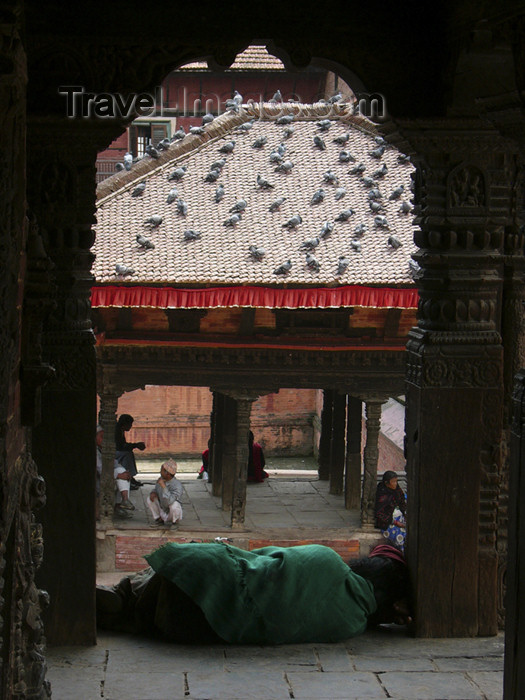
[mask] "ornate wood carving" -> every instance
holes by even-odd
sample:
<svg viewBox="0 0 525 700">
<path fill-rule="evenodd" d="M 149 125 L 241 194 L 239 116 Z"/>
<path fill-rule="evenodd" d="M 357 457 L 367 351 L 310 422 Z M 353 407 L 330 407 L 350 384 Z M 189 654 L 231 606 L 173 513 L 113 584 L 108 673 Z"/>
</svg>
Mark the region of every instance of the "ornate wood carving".
<svg viewBox="0 0 525 700">
<path fill-rule="evenodd" d="M 347 427 L 346 431 L 347 435 L 345 477 L 345 508 L 350 509 L 355 509 L 360 508 L 361 502 L 361 471 L 362 467 L 361 446 L 362 420 L 362 402 L 359 398 L 348 396 L 347 411 Z"/>
<path fill-rule="evenodd" d="M 365 400 L 366 434 L 366 442 L 363 455 L 364 465 L 363 491 L 361 505 L 361 521 L 363 526 L 371 528 L 374 526 L 375 514 L 375 498 L 377 483 L 377 467 L 379 454 L 378 445 L 379 434 L 381 425 L 381 412 L 382 402 L 377 401 Z"/>
</svg>

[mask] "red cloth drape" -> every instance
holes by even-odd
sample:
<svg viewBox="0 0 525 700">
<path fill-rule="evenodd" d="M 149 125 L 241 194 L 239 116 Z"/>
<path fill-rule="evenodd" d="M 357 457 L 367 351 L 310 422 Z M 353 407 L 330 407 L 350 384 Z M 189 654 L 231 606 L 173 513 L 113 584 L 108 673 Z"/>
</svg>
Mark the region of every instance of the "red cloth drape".
<svg viewBox="0 0 525 700">
<path fill-rule="evenodd" d="M 235 307 L 278 308 L 336 308 L 357 306 L 379 308 L 417 308 L 418 292 L 416 288 L 402 288 L 368 287 L 353 285 L 330 288 L 326 287 L 297 289 L 250 286 L 240 286 L 188 289 L 169 287 L 125 286 L 93 286 L 91 300 L 92 307 L 140 307 L 163 308 L 220 308 Z"/>
</svg>

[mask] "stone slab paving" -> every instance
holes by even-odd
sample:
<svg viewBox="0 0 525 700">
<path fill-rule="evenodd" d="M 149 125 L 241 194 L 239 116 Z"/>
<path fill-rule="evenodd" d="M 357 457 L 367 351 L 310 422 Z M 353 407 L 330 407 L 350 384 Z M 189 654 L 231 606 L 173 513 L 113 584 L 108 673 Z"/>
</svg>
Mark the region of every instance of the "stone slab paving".
<svg viewBox="0 0 525 700">
<path fill-rule="evenodd" d="M 423 640 L 408 637 L 402 628 L 390 627 L 372 631 L 344 643 L 291 645 L 264 647 L 218 645 L 197 647 L 167 644 L 138 637 L 101 632 L 97 646 L 90 648 L 56 648 L 48 650 L 48 678 L 52 684 L 54 700 L 192 700 L 358 700 L 368 698 L 407 700 L 502 700 L 503 638 Z"/>
</svg>

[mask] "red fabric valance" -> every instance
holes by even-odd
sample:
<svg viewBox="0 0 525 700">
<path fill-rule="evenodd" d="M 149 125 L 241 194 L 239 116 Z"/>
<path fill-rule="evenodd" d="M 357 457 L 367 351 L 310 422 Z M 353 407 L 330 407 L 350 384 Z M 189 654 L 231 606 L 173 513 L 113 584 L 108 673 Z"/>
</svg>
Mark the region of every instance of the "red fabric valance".
<svg viewBox="0 0 525 700">
<path fill-rule="evenodd" d="M 249 286 L 238 286 L 192 289 L 185 289 L 168 287 L 126 286 L 111 286 L 93 286 L 91 298 L 92 307 L 139 307 L 162 308 L 225 308 L 229 307 L 282 308 L 335 308 L 356 306 L 378 308 L 417 308 L 418 292 L 416 288 L 397 288 L 350 286 L 296 289 Z"/>
</svg>

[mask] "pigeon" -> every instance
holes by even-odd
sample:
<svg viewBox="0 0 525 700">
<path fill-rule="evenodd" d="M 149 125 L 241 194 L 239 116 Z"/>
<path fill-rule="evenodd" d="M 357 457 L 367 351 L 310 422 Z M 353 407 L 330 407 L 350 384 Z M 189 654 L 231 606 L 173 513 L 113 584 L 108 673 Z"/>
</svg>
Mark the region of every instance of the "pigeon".
<svg viewBox="0 0 525 700">
<path fill-rule="evenodd" d="M 188 241 L 191 240 L 195 240 L 201 237 L 202 233 L 191 229 L 187 230 L 185 230 L 183 234 L 184 238 L 184 240 Z"/>
<path fill-rule="evenodd" d="M 132 154 L 128 152 L 124 156 L 123 160 L 125 169 L 128 171 L 131 169 L 133 162 L 133 158 Z"/>
<path fill-rule="evenodd" d="M 205 128 L 202 126 L 191 126 L 189 130 L 189 133 L 193 135 L 201 135 L 205 133 Z"/>
<path fill-rule="evenodd" d="M 387 172 L 389 170 L 388 169 L 385 163 L 384 163 L 382 167 L 378 170 L 377 170 L 372 174 L 374 178 L 378 179 L 379 178 L 383 178 Z"/>
<path fill-rule="evenodd" d="M 349 139 L 350 138 L 350 134 L 348 131 L 346 134 L 339 136 L 334 139 L 333 138 L 333 143 L 335 143 L 339 145 L 345 145 Z"/>
<path fill-rule="evenodd" d="M 292 266 L 292 264 L 290 260 L 288 260 L 288 261 L 282 264 L 274 270 L 274 274 L 279 275 L 283 275 L 288 274 Z"/>
<path fill-rule="evenodd" d="M 203 116 L 202 121 L 202 125 L 205 126 L 210 123 L 214 121 L 215 118 L 213 114 L 209 113 L 207 113 Z"/>
<path fill-rule="evenodd" d="M 294 127 L 290 126 L 286 126 L 283 130 L 284 139 L 285 138 L 290 138 L 293 134 L 295 130 Z"/>
<path fill-rule="evenodd" d="M 335 219 L 335 221 L 343 222 L 348 220 L 355 212 L 353 209 L 349 208 L 350 209 L 343 210 Z"/>
<path fill-rule="evenodd" d="M 124 265 L 119 263 L 117 263 L 115 267 L 115 271 L 117 275 L 125 276 L 126 275 L 131 275 L 135 274 L 135 270 Z"/>
<path fill-rule="evenodd" d="M 157 150 L 162 151 L 164 151 L 168 149 L 170 145 L 170 139 L 168 138 L 163 138 L 157 145 Z"/>
<path fill-rule="evenodd" d="M 359 163 L 357 166 L 353 167 L 350 171 L 351 174 L 360 174 L 366 170 L 366 166 L 362 163 Z"/>
<path fill-rule="evenodd" d="M 135 188 L 131 193 L 132 198 L 133 197 L 137 197 L 142 195 L 146 187 L 146 184 L 147 183 L 143 182 L 138 185 Z"/>
<path fill-rule="evenodd" d="M 115 166 L 115 172 L 119 172 L 124 171 L 125 167 L 123 163 L 118 162 Z"/>
<path fill-rule="evenodd" d="M 410 163 L 411 159 L 410 155 L 400 154 L 402 153 L 398 154 L 397 159 L 400 164 L 406 164 Z"/>
<path fill-rule="evenodd" d="M 155 147 L 150 144 L 148 144 L 145 150 L 148 155 L 153 158 L 156 159 L 160 156 L 159 152 Z"/>
<path fill-rule="evenodd" d="M 313 138 L 313 145 L 321 150 L 326 150 L 326 145 L 324 141 L 319 135 L 315 135 Z"/>
<path fill-rule="evenodd" d="M 224 186 L 221 184 L 219 184 L 215 192 L 215 202 L 218 203 L 223 199 L 225 192 Z"/>
<path fill-rule="evenodd" d="M 286 222 L 281 226 L 285 228 L 293 229 L 301 223 L 302 223 L 302 217 L 299 215 L 295 215 L 292 217 Z"/>
<path fill-rule="evenodd" d="M 217 161 L 216 161 L 211 165 L 210 170 L 222 170 L 222 169 L 226 163 L 226 159 L 223 158 Z"/>
<path fill-rule="evenodd" d="M 279 89 L 278 89 L 274 94 L 272 98 L 268 101 L 271 103 L 275 103 L 284 101 L 283 100 L 282 95 Z"/>
<path fill-rule="evenodd" d="M 181 140 L 185 138 L 186 134 L 185 130 L 183 126 L 181 126 L 173 135 L 171 139 L 171 142 L 178 140 Z"/>
<path fill-rule="evenodd" d="M 389 236 L 387 241 L 390 246 L 394 249 L 399 249 L 402 245 L 401 241 L 397 238 L 396 237 L 391 235 L 392 236 Z"/>
<path fill-rule="evenodd" d="M 410 204 L 408 202 L 404 201 L 400 204 L 399 212 L 403 214 L 407 214 L 411 212 L 412 208 Z"/>
<path fill-rule="evenodd" d="M 276 200 L 270 205 L 269 210 L 272 213 L 278 210 L 282 204 L 283 204 L 286 199 L 285 197 L 281 197 Z"/>
<path fill-rule="evenodd" d="M 215 182 L 221 175 L 221 171 L 218 169 L 214 169 L 207 173 L 207 175 L 202 179 L 206 182 Z"/>
<path fill-rule="evenodd" d="M 308 267 L 312 270 L 316 272 L 319 272 L 320 268 L 320 264 L 316 257 L 313 255 L 307 252 L 306 257 L 306 263 Z"/>
<path fill-rule="evenodd" d="M 253 119 L 249 121 L 242 124 L 237 127 L 236 131 L 239 132 L 247 132 L 252 129 L 254 121 Z"/>
<path fill-rule="evenodd" d="M 278 165 L 274 170 L 274 172 L 278 172 L 289 173 L 293 169 L 294 165 L 291 160 L 286 160 Z"/>
<path fill-rule="evenodd" d="M 266 144 L 268 140 L 266 136 L 259 136 L 252 144 L 252 148 L 257 148 L 255 149 L 261 148 Z"/>
<path fill-rule="evenodd" d="M 146 250 L 155 248 L 155 246 L 151 241 L 140 234 L 136 235 L 136 240 L 140 247 L 144 248 Z"/>
<path fill-rule="evenodd" d="M 379 202 L 372 200 L 369 203 L 370 210 L 375 213 L 377 213 L 383 209 L 383 206 Z"/>
<path fill-rule="evenodd" d="M 374 158 L 379 159 L 381 158 L 384 153 L 386 149 L 387 148 L 383 145 L 378 147 L 370 152 L 369 155 Z"/>
<path fill-rule="evenodd" d="M 375 180 L 373 178 L 366 176 L 362 176 L 361 181 L 367 188 L 375 186 L 377 184 Z"/>
<path fill-rule="evenodd" d="M 320 233 L 319 236 L 322 239 L 327 238 L 333 231 L 334 227 L 334 223 L 326 221 L 323 225 Z"/>
<path fill-rule="evenodd" d="M 341 163 L 351 162 L 355 162 L 355 157 L 348 151 L 344 150 L 339 153 L 339 154 L 338 158 Z"/>
<path fill-rule="evenodd" d="M 374 136 L 374 141 L 380 146 L 385 145 L 386 143 L 385 139 L 381 136 L 376 136 L 375 138 Z"/>
<path fill-rule="evenodd" d="M 303 242 L 300 247 L 300 250 L 312 250 L 316 248 L 319 244 L 320 240 L 317 236 L 316 238 L 310 239 Z"/>
<path fill-rule="evenodd" d="M 246 200 L 241 199 L 236 202 L 229 210 L 230 213 L 242 213 L 246 208 L 247 204 Z"/>
<path fill-rule="evenodd" d="M 389 228 L 388 223 L 386 217 L 382 215 L 379 215 L 374 217 L 374 221 L 376 225 L 377 226 L 381 228 Z"/>
<path fill-rule="evenodd" d="M 318 189 L 313 195 L 310 203 L 313 205 L 321 203 L 324 200 L 325 196 L 325 191 L 322 189 Z"/>
<path fill-rule="evenodd" d="M 339 90 L 338 92 L 333 95 L 333 96 L 329 98 L 328 102 L 331 104 L 334 104 L 343 100 L 343 98 L 342 94 Z"/>
<path fill-rule="evenodd" d="M 258 186 L 262 189 L 269 189 L 274 188 L 274 185 L 272 184 L 265 178 L 259 174 L 258 174 L 256 179 L 257 185 Z"/>
<path fill-rule="evenodd" d="M 232 112 L 238 113 L 239 111 L 239 105 L 232 99 L 227 99 L 225 102 L 225 106 L 227 110 L 227 111 Z"/>
<path fill-rule="evenodd" d="M 168 177 L 168 181 L 180 181 L 183 177 L 187 171 L 187 167 L 186 166 L 182 166 L 180 167 L 175 169 Z"/>
<path fill-rule="evenodd" d="M 377 187 L 374 187 L 369 190 L 368 195 L 368 199 L 373 200 L 378 200 L 382 198 L 382 194 L 381 193 Z"/>
<path fill-rule="evenodd" d="M 174 202 L 178 197 L 178 192 L 176 188 L 172 188 L 168 194 L 167 200 L 167 204 L 170 204 Z"/>
<path fill-rule="evenodd" d="M 185 216 L 187 215 L 188 207 L 187 203 L 185 202 L 180 198 L 177 201 L 177 210 L 180 215 Z"/>
<path fill-rule="evenodd" d="M 248 249 L 249 251 L 250 256 L 254 259 L 258 261 L 262 260 L 267 251 L 263 248 L 258 248 L 258 247 L 254 245 L 250 245 Z"/>
<path fill-rule="evenodd" d="M 235 145 L 235 141 L 231 140 L 233 141 L 229 141 L 224 144 L 218 149 L 220 153 L 223 153 L 228 154 L 233 152 Z"/>
<path fill-rule="evenodd" d="M 350 262 L 350 260 L 343 255 L 342 254 L 339 258 L 337 270 L 337 275 L 342 275 L 346 270 Z"/>
<path fill-rule="evenodd" d="M 358 225 L 357 225 L 354 230 L 354 235 L 358 236 L 362 236 L 367 230 L 367 225 L 363 223 L 362 223 Z"/>
<path fill-rule="evenodd" d="M 344 187 L 340 187 L 336 189 L 335 194 L 335 200 L 338 201 L 343 198 L 346 194 L 346 190 Z"/>
<path fill-rule="evenodd" d="M 284 156 L 285 153 L 287 149 L 286 145 L 283 143 L 282 143 L 278 145 L 274 150 L 282 156 Z"/>
<path fill-rule="evenodd" d="M 396 200 L 400 198 L 404 190 L 404 185 L 399 186 L 393 190 L 389 197 L 389 200 Z"/>
<path fill-rule="evenodd" d="M 331 125 L 331 121 L 328 119 L 323 119 L 323 120 L 316 122 L 316 126 L 322 131 L 327 131 L 330 129 Z"/>
<path fill-rule="evenodd" d="M 353 241 L 350 242 L 350 244 L 353 250 L 354 250 L 357 252 L 361 252 L 361 243 L 358 241 L 353 240 Z"/>
<path fill-rule="evenodd" d="M 422 275 L 422 269 L 418 263 L 412 259 L 409 259 L 408 263 L 409 265 L 410 270 L 413 276 L 417 278 Z"/>
<path fill-rule="evenodd" d="M 272 151 L 270 154 L 269 159 L 271 163 L 280 163 L 283 159 L 283 158 L 282 154 L 277 151 Z"/>
<path fill-rule="evenodd" d="M 329 184 L 338 185 L 339 181 L 338 177 L 330 170 L 323 174 L 323 181 Z"/>
<path fill-rule="evenodd" d="M 239 106 L 243 103 L 243 98 L 241 94 L 236 90 L 234 90 L 233 96 L 232 98 L 235 103 Z"/>
<path fill-rule="evenodd" d="M 285 115 L 280 117 L 276 120 L 276 124 L 281 125 L 288 125 L 292 123 L 294 119 L 294 115 Z"/>
<path fill-rule="evenodd" d="M 236 225 L 240 220 L 241 219 L 241 215 L 239 213 L 235 213 L 223 222 L 223 225 L 226 226 L 232 227 Z"/>
<path fill-rule="evenodd" d="M 144 225 L 150 228 L 156 228 L 162 223 L 163 219 L 163 217 L 159 215 L 153 215 L 144 221 Z"/>
</svg>

